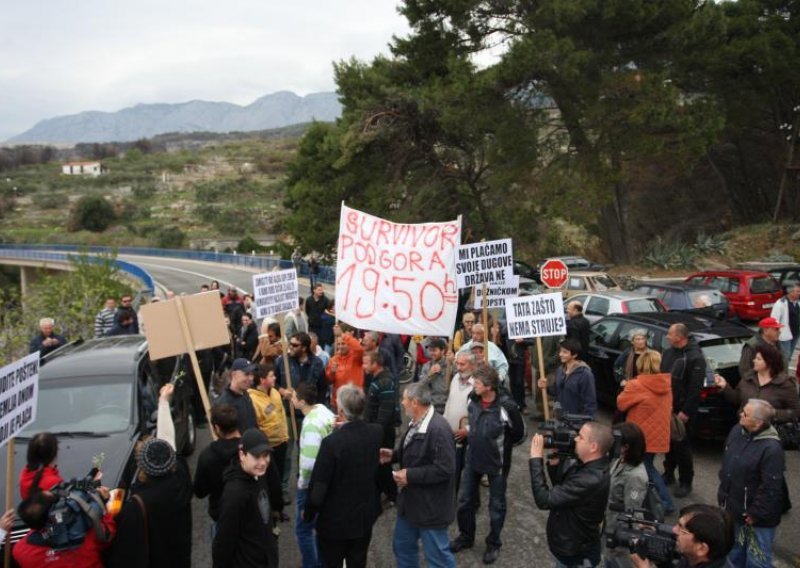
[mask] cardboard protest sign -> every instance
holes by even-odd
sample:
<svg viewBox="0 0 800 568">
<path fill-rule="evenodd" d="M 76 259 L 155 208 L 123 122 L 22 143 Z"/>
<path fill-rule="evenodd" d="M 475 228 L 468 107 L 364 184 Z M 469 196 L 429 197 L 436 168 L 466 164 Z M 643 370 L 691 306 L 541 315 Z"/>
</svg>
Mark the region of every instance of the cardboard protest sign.
<svg viewBox="0 0 800 568">
<path fill-rule="evenodd" d="M 186 321 L 191 332 L 191 345 L 185 335 L 177 303 L 178 298 L 144 305 L 141 309 L 142 318 L 145 323 L 145 334 L 147 338 L 150 358 L 154 360 L 226 344 L 230 341 L 228 330 L 224 318 L 219 293 L 214 290 L 207 292 L 180 297 Z"/>
<path fill-rule="evenodd" d="M 299 301 L 298 279 L 296 270 L 294 268 L 284 270 L 269 272 L 253 276 L 254 303 L 256 307 L 255 317 L 259 319 L 290 311 L 298 307 Z"/>
<path fill-rule="evenodd" d="M 562 294 L 558 293 L 550 293 L 507 299 L 505 305 L 509 339 L 520 339 L 536 337 L 566 335 L 566 321 L 564 313 Z"/>
<path fill-rule="evenodd" d="M 513 275 L 512 279 L 509 283 L 504 282 L 486 287 L 487 306 L 489 309 L 496 308 L 504 308 L 506 304 L 506 299 L 519 296 L 519 275 Z M 475 304 L 474 309 L 481 309 L 483 306 L 483 286 L 475 286 Z"/>
<path fill-rule="evenodd" d="M 459 246 L 456 264 L 456 273 L 457 285 L 459 289 L 477 286 L 484 284 L 490 285 L 505 282 L 510 282 L 513 276 L 513 252 L 511 239 L 502 239 L 500 240 L 475 243 Z"/>
<path fill-rule="evenodd" d="M 39 353 L 38 351 L 0 369 L 0 448 L 19 434 L 25 427 L 36 419 L 39 385 Z"/>
<path fill-rule="evenodd" d="M 460 243 L 461 233 L 460 220 L 440 223 L 407 224 L 395 223 L 352 209 L 343 204 L 341 212 L 336 275 L 336 314 L 338 319 L 359 328 L 391 333 L 449 336 L 455 324 L 458 295 L 453 277 L 456 248 Z"/>
</svg>

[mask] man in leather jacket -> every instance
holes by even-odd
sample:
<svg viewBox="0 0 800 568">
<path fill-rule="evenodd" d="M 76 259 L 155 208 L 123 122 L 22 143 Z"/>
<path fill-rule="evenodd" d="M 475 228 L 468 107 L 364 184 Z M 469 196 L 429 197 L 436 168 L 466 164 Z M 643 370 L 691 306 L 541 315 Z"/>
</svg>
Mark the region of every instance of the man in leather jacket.
<svg viewBox="0 0 800 568">
<path fill-rule="evenodd" d="M 608 426 L 591 421 L 584 424 L 575 439 L 575 454 L 579 460 L 567 467 L 560 479 L 554 478 L 553 470 L 549 473 L 554 486 L 548 487 L 544 471 L 544 437 L 538 433 L 532 439 L 529 465 L 532 491 L 537 506 L 541 509 L 550 510 L 546 530 L 549 549 L 556 559 L 556 566 L 597 566 L 601 559 L 601 529 L 610 488 L 610 481 L 608 453 L 613 445 L 612 431 Z"/>
</svg>

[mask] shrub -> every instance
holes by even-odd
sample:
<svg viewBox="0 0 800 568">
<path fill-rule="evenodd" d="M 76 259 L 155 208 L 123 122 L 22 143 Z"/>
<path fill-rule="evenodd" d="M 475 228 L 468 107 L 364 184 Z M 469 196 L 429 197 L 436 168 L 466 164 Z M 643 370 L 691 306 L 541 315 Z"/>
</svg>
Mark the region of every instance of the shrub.
<svg viewBox="0 0 800 568">
<path fill-rule="evenodd" d="M 94 232 L 104 232 L 116 219 L 114 208 L 105 198 L 99 195 L 86 195 L 77 200 L 72 208 L 68 225 L 69 231 L 75 231 L 83 229 Z"/>
<path fill-rule="evenodd" d="M 154 234 L 153 239 L 154 245 L 160 248 L 168 248 L 175 249 L 184 247 L 187 239 L 186 234 L 179 228 L 175 226 L 160 227 Z"/>
</svg>

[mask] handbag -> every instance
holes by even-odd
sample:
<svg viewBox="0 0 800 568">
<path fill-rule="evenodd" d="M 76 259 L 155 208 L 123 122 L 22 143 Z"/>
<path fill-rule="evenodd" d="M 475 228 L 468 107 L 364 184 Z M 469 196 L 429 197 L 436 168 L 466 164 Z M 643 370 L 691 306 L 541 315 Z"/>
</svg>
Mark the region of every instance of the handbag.
<svg viewBox="0 0 800 568">
<path fill-rule="evenodd" d="M 676 415 L 672 413 L 670 424 L 670 440 L 678 442 L 683 441 L 686 437 L 686 427 L 683 421 Z"/>
<path fill-rule="evenodd" d="M 797 418 L 793 420 L 788 422 L 775 423 L 774 426 L 779 436 L 781 445 L 784 450 L 800 449 L 800 422 Z"/>
</svg>

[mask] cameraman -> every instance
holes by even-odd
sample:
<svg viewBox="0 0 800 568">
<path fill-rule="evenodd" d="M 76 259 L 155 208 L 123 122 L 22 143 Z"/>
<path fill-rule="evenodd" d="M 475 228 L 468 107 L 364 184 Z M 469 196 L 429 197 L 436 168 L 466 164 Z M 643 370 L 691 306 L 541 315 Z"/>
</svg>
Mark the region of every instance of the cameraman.
<svg viewBox="0 0 800 568">
<path fill-rule="evenodd" d="M 672 530 L 676 540 L 675 551 L 681 557 L 676 567 L 681 568 L 695 567 L 710 568 L 721 568 L 726 565 L 726 556 L 732 547 L 734 538 L 732 521 L 729 515 L 719 508 L 710 505 L 694 504 L 681 509 L 678 521 Z M 636 554 L 632 554 L 631 559 L 637 568 L 648 568 L 656 566 L 651 561 L 642 558 Z"/>
<path fill-rule="evenodd" d="M 575 439 L 575 454 L 579 460 L 568 466 L 559 480 L 555 478 L 552 468 L 550 474 L 554 487 L 548 488 L 544 470 L 544 437 L 540 434 L 533 435 L 529 464 L 533 496 L 538 508 L 550 510 L 547 525 L 547 537 L 549 549 L 556 559 L 555 567 L 588 566 L 597 566 L 601 559 L 601 529 L 609 494 L 610 482 L 608 453 L 613 445 L 613 435 L 610 427 L 592 421 L 584 423 Z"/>
</svg>

